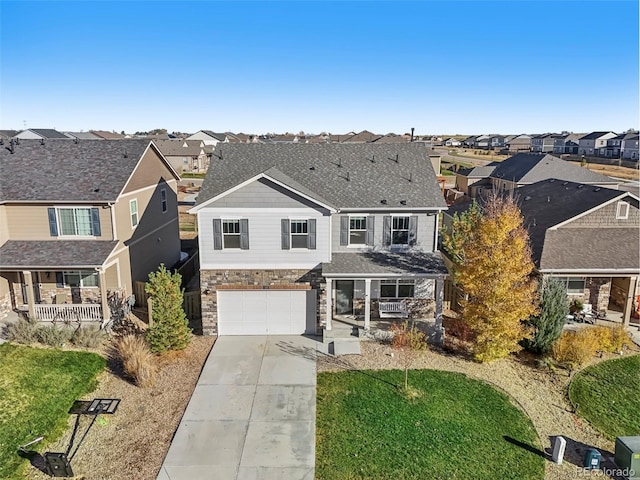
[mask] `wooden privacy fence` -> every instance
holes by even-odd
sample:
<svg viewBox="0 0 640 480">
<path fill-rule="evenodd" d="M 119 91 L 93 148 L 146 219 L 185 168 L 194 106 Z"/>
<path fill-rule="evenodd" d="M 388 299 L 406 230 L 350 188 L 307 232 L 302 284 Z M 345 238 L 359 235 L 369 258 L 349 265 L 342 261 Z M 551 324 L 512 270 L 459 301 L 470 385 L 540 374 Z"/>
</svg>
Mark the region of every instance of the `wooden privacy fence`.
<svg viewBox="0 0 640 480">
<path fill-rule="evenodd" d="M 443 302 L 443 309 L 447 310 L 458 311 L 458 290 L 454 283 L 450 279 L 446 279 L 444 283 Z"/>
<path fill-rule="evenodd" d="M 181 287 L 186 288 L 189 283 L 195 275 L 199 273 L 199 255 L 196 251 L 191 257 L 186 260 L 184 264 L 179 267 L 176 271 L 181 275 L 182 279 L 182 283 Z"/>
<path fill-rule="evenodd" d="M 201 319 L 201 295 L 199 291 L 195 291 L 191 292 L 185 292 L 183 296 L 183 308 L 187 318 L 191 321 L 196 321 Z M 153 299 L 149 298 L 147 301 L 147 317 L 149 326 L 153 325 Z"/>
</svg>

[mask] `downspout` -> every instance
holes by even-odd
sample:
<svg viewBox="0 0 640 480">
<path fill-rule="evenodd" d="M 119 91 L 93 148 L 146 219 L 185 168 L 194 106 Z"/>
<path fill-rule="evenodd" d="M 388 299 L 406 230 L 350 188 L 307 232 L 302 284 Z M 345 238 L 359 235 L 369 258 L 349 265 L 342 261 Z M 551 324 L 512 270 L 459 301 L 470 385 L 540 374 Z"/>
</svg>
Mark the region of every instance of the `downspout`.
<svg viewBox="0 0 640 480">
<path fill-rule="evenodd" d="M 113 203 L 108 203 L 108 206 L 110 210 L 111 222 L 112 240 L 117 240 L 116 223 L 115 208 L 115 204 Z"/>
</svg>

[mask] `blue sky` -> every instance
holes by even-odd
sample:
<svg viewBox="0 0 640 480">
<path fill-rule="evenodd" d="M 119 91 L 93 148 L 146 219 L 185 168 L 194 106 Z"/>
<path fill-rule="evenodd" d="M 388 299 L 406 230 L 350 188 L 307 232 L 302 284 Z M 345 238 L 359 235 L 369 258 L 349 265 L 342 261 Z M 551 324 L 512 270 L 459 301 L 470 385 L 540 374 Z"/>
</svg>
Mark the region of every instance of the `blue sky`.
<svg viewBox="0 0 640 480">
<path fill-rule="evenodd" d="M 404 133 L 415 127 L 417 133 L 537 133 L 566 130 L 581 132 L 638 128 L 638 1 L 527 1 L 299 2 L 135 2 L 31 2 L 1 1 L 0 6 L 0 129 L 55 128 L 59 130 L 101 129 L 131 132 L 159 128 L 177 131 L 213 130 L 257 133 L 295 131 L 341 133 L 366 129 L 379 133 Z"/>
</svg>

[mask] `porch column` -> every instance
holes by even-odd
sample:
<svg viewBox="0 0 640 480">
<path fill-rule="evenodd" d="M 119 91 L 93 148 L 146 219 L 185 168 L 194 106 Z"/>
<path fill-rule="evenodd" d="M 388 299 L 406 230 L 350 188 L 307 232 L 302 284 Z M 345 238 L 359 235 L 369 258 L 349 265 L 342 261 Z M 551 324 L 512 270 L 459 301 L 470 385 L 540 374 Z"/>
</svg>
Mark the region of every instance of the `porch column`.
<svg viewBox="0 0 640 480">
<path fill-rule="evenodd" d="M 436 317 L 435 321 L 436 331 L 436 343 L 444 343 L 444 330 L 442 325 L 443 307 L 444 283 L 444 278 L 438 278 L 435 280 L 436 284 L 436 290 L 435 294 L 436 300 Z"/>
<path fill-rule="evenodd" d="M 23 271 L 23 275 L 27 286 L 26 290 L 26 294 L 27 298 L 26 300 L 28 305 L 28 314 L 30 319 L 35 319 L 35 302 L 33 286 L 32 273 L 31 271 Z"/>
<path fill-rule="evenodd" d="M 326 281 L 326 319 L 325 326 L 326 330 L 332 330 L 332 303 L 333 285 L 333 281 L 331 278 L 327 278 Z"/>
<path fill-rule="evenodd" d="M 623 325 L 627 327 L 629 326 L 633 306 L 633 302 L 637 287 L 638 277 L 630 277 L 629 281 L 629 285 L 623 315 Z"/>
<path fill-rule="evenodd" d="M 365 301 L 364 324 L 364 329 L 369 331 L 370 327 L 371 305 L 371 279 L 367 278 L 365 281 Z"/>
<path fill-rule="evenodd" d="M 107 292 L 106 283 L 106 275 L 104 270 L 101 269 L 98 271 L 99 275 L 99 284 L 101 295 L 101 300 L 102 314 L 103 318 L 102 320 L 101 327 L 105 325 L 110 319 L 110 309 L 109 309 Z"/>
</svg>

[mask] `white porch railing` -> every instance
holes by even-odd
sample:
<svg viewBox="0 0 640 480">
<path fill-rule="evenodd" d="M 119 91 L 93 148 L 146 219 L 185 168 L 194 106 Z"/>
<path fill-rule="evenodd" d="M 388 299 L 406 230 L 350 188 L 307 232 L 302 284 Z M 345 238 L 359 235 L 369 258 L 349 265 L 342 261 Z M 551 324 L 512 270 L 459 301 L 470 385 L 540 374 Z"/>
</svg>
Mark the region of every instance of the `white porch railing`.
<svg viewBox="0 0 640 480">
<path fill-rule="evenodd" d="M 102 322 L 102 308 L 100 304 L 35 304 L 35 318 L 40 321 L 59 322 L 85 322 L 89 321 L 96 322 Z"/>
<path fill-rule="evenodd" d="M 380 318 L 408 318 L 408 312 L 406 303 L 399 301 L 401 302 L 379 302 L 379 314 Z"/>
</svg>

